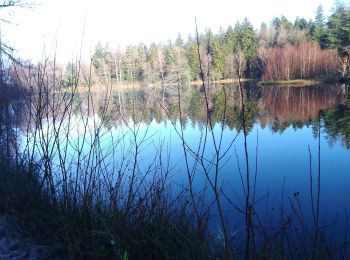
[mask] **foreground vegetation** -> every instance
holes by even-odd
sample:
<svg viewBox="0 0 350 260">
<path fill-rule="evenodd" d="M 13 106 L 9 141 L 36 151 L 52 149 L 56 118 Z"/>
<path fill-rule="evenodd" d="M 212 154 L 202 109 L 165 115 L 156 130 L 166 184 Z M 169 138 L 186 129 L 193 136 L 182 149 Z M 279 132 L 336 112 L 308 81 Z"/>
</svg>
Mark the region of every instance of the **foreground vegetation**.
<svg viewBox="0 0 350 260">
<path fill-rule="evenodd" d="M 162 204 L 138 205 L 137 211 L 127 212 L 127 208 L 119 207 L 110 207 L 100 201 L 95 203 L 67 207 L 62 201 L 54 203 L 42 183 L 37 170 L 30 167 L 22 162 L 20 165 L 6 165 L 2 162 L 0 193 L 1 197 L 0 204 L 0 213 L 7 215 L 17 222 L 27 236 L 32 238 L 42 258 L 59 259 L 71 258 L 82 259 L 152 259 L 156 258 L 165 259 L 202 259 L 220 256 L 220 245 L 208 245 L 209 239 L 205 234 L 194 228 L 193 217 L 186 212 L 186 203 L 178 202 L 176 208 L 166 195 L 166 191 L 148 196 L 157 196 L 157 201 L 161 200 Z M 77 199 L 71 196 L 71 200 Z"/>
</svg>

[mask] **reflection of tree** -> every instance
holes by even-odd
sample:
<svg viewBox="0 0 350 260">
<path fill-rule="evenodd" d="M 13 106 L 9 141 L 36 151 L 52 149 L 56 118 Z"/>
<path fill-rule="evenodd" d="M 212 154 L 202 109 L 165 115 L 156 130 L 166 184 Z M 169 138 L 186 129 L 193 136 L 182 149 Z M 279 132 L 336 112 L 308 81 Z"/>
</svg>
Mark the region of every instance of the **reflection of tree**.
<svg viewBox="0 0 350 260">
<path fill-rule="evenodd" d="M 257 108 L 255 103 L 251 101 L 246 101 L 245 106 L 245 120 L 246 128 L 249 132 L 252 129 L 255 123 L 256 119 L 257 112 Z M 239 112 L 242 113 L 242 111 Z"/>
<path fill-rule="evenodd" d="M 333 109 L 328 108 L 334 107 L 347 97 L 348 93 L 338 86 L 325 86 L 296 88 L 290 87 L 258 87 L 252 84 L 246 84 L 243 89 L 245 101 L 246 130 L 250 131 L 257 120 L 264 127 L 268 125 L 275 132 L 282 132 L 289 127 L 299 129 L 306 125 L 311 125 L 317 134 L 317 117 L 320 110 L 327 111 L 323 114 L 326 130 L 331 141 L 341 137 L 348 148 L 349 130 L 348 124 L 349 120 L 349 101 Z M 169 117 L 173 123 L 179 120 L 178 101 L 176 86 L 168 85 L 165 93 L 166 99 L 162 99 L 163 92 L 162 88 L 144 88 L 140 90 L 119 90 L 111 92 L 111 97 L 108 97 L 109 93 L 101 91 L 89 93 L 77 93 L 72 103 L 72 112 L 77 115 L 82 114 L 87 117 L 98 115 L 107 129 L 120 125 L 131 119 L 136 123 L 141 122 L 148 125 L 153 121 L 167 123 Z M 211 117 L 213 121 L 220 124 L 224 123 L 229 129 L 240 129 L 242 122 L 242 114 L 239 96 L 239 89 L 233 84 L 231 85 L 218 85 L 208 90 Z M 204 96 L 200 89 L 192 88 L 181 88 L 180 92 L 182 103 L 183 125 L 194 124 L 205 127 L 207 117 Z M 15 105 L 18 116 L 17 123 L 25 125 L 28 117 L 25 112 L 20 112 L 22 106 Z M 333 116 L 336 122 L 332 121 Z M 90 98 L 90 106 L 88 101 Z"/>
<path fill-rule="evenodd" d="M 327 134 L 328 139 L 331 144 L 337 141 L 339 138 L 348 150 L 350 147 L 350 100 L 348 100 L 334 108 L 326 110 L 322 113 L 322 117 L 324 124 L 324 130 Z"/>
<path fill-rule="evenodd" d="M 194 88 L 191 92 L 189 101 L 188 110 L 188 115 L 192 118 L 197 118 L 199 117 L 201 112 L 203 109 L 203 104 L 202 99 L 203 99 L 198 90 L 197 92 Z"/>
<path fill-rule="evenodd" d="M 311 121 L 318 116 L 319 111 L 332 107 L 333 107 L 346 97 L 339 86 L 329 86 L 301 87 L 265 87 L 261 88 L 261 97 L 258 102 L 259 112 L 260 114 L 259 119 L 262 125 L 271 125 L 272 130 L 282 132 L 290 126 L 296 129 L 300 128 L 311 120 Z"/>
<path fill-rule="evenodd" d="M 311 125 L 314 136 L 317 137 L 319 127 L 318 118 L 320 111 L 324 111 L 321 115 L 324 125 L 324 130 L 327 134 L 327 137 L 331 145 L 339 139 L 349 150 L 350 146 L 350 98 L 344 102 L 340 103 L 348 94 L 344 88 L 336 85 L 337 86 L 328 86 L 306 87 L 299 88 L 287 87 L 261 88 L 261 97 L 257 102 L 258 110 L 254 110 L 254 101 L 250 101 L 246 104 L 248 109 L 251 104 L 253 110 L 251 112 L 247 111 L 248 119 L 247 117 L 248 126 L 254 123 L 253 117 L 248 116 L 258 112 L 260 123 L 270 125 L 273 132 L 284 132 L 287 128 L 292 127 L 295 129 L 300 129 L 307 125 Z"/>
<path fill-rule="evenodd" d="M 225 124 L 231 129 L 235 128 L 237 130 L 241 129 L 242 121 L 242 110 L 239 104 L 235 104 L 235 95 L 238 93 L 234 93 L 239 89 L 232 91 L 228 91 L 227 89 L 221 88 L 214 93 L 214 114 L 217 121 Z M 257 110 L 255 101 L 247 100 L 245 102 L 245 120 L 246 126 L 248 131 L 250 131 L 254 124 L 256 120 Z M 247 94 L 247 89 L 245 89 Z"/>
<path fill-rule="evenodd" d="M 112 107 L 112 109 L 108 110 L 104 106 L 100 105 L 97 113 L 102 122 L 103 126 L 107 129 L 109 130 L 113 127 L 114 123 L 114 118 L 117 113 L 116 106 Z"/>
</svg>

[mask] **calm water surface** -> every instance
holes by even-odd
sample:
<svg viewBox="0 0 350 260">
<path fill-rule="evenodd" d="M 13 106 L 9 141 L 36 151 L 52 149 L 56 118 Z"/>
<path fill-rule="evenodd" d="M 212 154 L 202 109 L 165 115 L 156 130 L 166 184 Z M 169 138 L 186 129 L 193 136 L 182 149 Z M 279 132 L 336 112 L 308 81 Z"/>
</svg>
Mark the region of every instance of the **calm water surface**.
<svg viewBox="0 0 350 260">
<path fill-rule="evenodd" d="M 216 86 L 209 89 L 209 108 L 213 131 L 207 130 L 207 116 L 203 90 L 194 87 L 181 89 L 181 123 L 179 113 L 179 105 L 176 87 L 166 87 L 165 92 L 161 89 L 148 88 L 138 91 L 113 91 L 110 99 L 100 92 L 93 94 L 93 108 L 84 99 L 81 92 L 80 113 L 73 115 L 74 124 L 69 131 L 69 143 L 66 134 L 61 135 L 70 149 L 71 160 L 77 155 L 73 148 L 80 145 L 86 124 L 89 129 L 87 138 L 89 144 L 93 143 L 98 124 L 99 145 L 103 148 L 103 157 L 112 171 L 116 161 L 131 152 L 128 147 L 134 147 L 135 141 L 140 143 L 138 158 L 138 169 L 147 169 L 157 155 L 161 154 L 167 167 L 174 192 L 186 186 L 188 180 L 181 137 L 181 125 L 189 159 L 188 166 L 194 174 L 194 189 L 208 204 L 213 199 L 213 192 L 202 192 L 208 185 L 205 174 L 206 168 L 212 181 L 215 176 L 215 168 L 212 163 L 215 155 L 213 135 L 217 146 L 221 143 L 220 152 L 223 157 L 219 164 L 219 174 L 218 178 L 223 205 L 227 220 L 233 230 L 239 230 L 242 224 L 243 218 L 232 205 L 243 208 L 246 179 L 244 137 L 241 125 L 240 95 L 237 86 Z M 344 226 L 346 213 L 350 208 L 349 198 L 350 194 L 350 109 L 349 88 L 344 85 L 329 85 L 310 87 L 261 87 L 251 84 L 244 87 L 246 112 L 248 159 L 250 171 L 250 185 L 255 188 L 256 211 L 264 222 L 271 221 L 278 216 L 292 211 L 291 202 L 300 200 L 306 223 L 312 223 L 311 192 L 312 186 L 314 202 L 317 196 L 317 185 L 320 177 L 320 223 L 325 224 L 335 221 L 334 228 L 340 232 Z M 195 158 L 202 153 L 205 158 L 203 165 L 199 165 Z M 53 131 L 52 121 L 47 120 L 46 125 L 48 132 Z M 70 169 L 74 169 L 75 164 L 71 162 Z M 111 148 L 113 142 L 119 144 Z M 85 119 L 89 118 L 87 125 Z"/>
</svg>

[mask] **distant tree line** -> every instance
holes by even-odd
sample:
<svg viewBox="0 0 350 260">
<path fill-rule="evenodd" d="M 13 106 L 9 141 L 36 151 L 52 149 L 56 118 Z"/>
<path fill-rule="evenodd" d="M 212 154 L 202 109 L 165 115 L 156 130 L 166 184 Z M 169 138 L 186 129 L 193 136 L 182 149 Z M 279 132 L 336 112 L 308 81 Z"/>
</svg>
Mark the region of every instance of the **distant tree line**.
<svg viewBox="0 0 350 260">
<path fill-rule="evenodd" d="M 297 17 L 293 23 L 283 16 L 273 18 L 270 25 L 263 23 L 259 30 L 255 30 L 249 20 L 245 19 L 226 29 L 220 29 L 216 35 L 209 29 L 199 35 L 201 61 L 206 79 L 212 80 L 227 79 L 239 75 L 243 77 L 267 80 L 286 80 L 300 78 L 334 78 L 338 76 L 345 76 L 349 74 L 350 20 L 350 11 L 348 6 L 337 0 L 330 16 L 326 17 L 321 5 L 317 9 L 314 20 L 307 21 L 303 18 Z M 124 50 L 111 48 L 107 45 L 100 43 L 96 45 L 92 60 L 93 79 L 97 82 L 104 83 L 112 81 L 117 83 L 144 82 L 150 84 L 160 83 L 165 84 L 176 81 L 187 82 L 199 80 L 200 76 L 197 42 L 194 36 L 189 35 L 185 42 L 179 34 L 175 42 L 169 41 L 164 44 L 157 44 L 153 43 L 148 46 L 142 43 L 127 46 Z M 74 76 L 75 72 L 73 64 L 69 63 L 66 68 L 65 79 L 66 85 L 74 84 Z"/>
<path fill-rule="evenodd" d="M 321 5 L 317 9 L 314 20 L 307 20 L 297 17 L 293 23 L 283 16 L 273 18 L 269 25 L 262 23 L 259 29 L 254 29 L 250 21 L 246 19 L 216 33 L 207 29 L 199 35 L 199 51 L 205 79 L 210 81 L 233 78 L 238 76 L 268 81 L 272 80 L 311 79 L 332 79 L 349 76 L 350 28 L 350 7 L 339 1 L 336 1 L 331 15 L 327 18 Z M 196 36 L 189 35 L 185 41 L 179 33 L 175 41 L 164 43 L 146 45 L 142 43 L 135 45 L 129 45 L 124 49 L 114 48 L 102 43 L 98 43 L 91 58 L 91 64 L 84 64 L 80 62 L 69 62 L 62 68 L 54 67 L 54 75 L 62 74 L 60 86 L 69 87 L 90 81 L 97 84 L 131 84 L 138 83 L 167 85 L 175 82 L 188 83 L 200 80 L 200 66 L 198 56 L 198 48 Z M 18 74 L 31 74 L 36 69 L 32 65 L 30 70 Z M 42 64 L 38 66 L 50 66 Z"/>
</svg>

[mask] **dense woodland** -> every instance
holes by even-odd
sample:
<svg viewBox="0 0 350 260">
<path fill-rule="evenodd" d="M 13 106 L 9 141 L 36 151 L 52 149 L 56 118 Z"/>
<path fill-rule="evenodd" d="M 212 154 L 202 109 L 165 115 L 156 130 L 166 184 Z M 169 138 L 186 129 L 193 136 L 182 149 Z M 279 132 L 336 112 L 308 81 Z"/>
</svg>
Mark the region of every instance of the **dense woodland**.
<svg viewBox="0 0 350 260">
<path fill-rule="evenodd" d="M 179 34 L 176 40 L 158 44 L 153 43 L 148 46 L 142 43 L 127 46 L 125 50 L 115 49 L 107 45 L 100 43 L 96 46 L 91 61 L 94 82 L 104 83 L 112 81 L 118 83 L 142 82 L 148 84 L 182 82 L 192 82 L 200 79 L 199 52 L 205 78 L 211 80 L 229 79 L 238 76 L 268 81 L 273 80 L 309 79 L 333 79 L 347 76 L 349 72 L 350 24 L 350 7 L 337 0 L 330 16 L 326 18 L 322 5 L 317 8 L 314 20 L 307 21 L 303 18 L 297 17 L 293 23 L 283 16 L 273 18 L 269 25 L 263 23 L 258 30 L 254 29 L 250 21 L 246 19 L 218 32 L 214 33 L 209 29 L 197 36 L 189 35 L 185 41 Z M 76 84 L 78 67 L 76 62 L 69 62 L 63 72 L 64 77 L 63 82 L 66 87 Z M 85 70 L 89 69 L 87 64 Z"/>
</svg>

